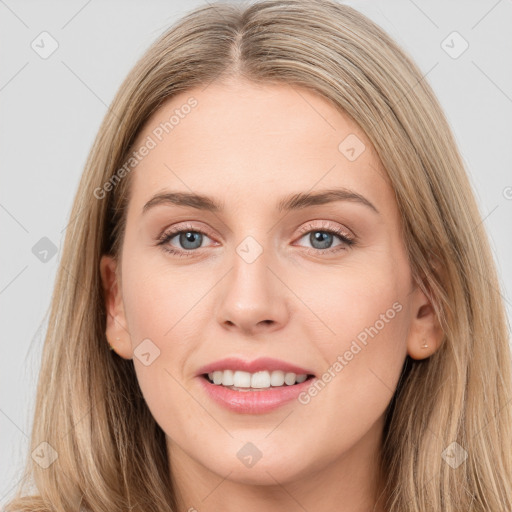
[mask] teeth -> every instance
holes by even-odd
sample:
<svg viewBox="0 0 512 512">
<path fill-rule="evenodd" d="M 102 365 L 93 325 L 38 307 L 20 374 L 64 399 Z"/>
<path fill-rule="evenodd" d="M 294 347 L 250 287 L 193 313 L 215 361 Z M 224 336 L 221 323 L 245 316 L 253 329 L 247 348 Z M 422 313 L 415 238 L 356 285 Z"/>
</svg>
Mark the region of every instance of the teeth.
<svg viewBox="0 0 512 512">
<path fill-rule="evenodd" d="M 223 372 L 222 380 L 222 384 L 226 386 L 233 385 L 234 385 L 234 372 L 231 370 L 226 370 Z"/>
<path fill-rule="evenodd" d="M 236 387 L 240 387 L 247 388 L 251 387 L 251 374 L 247 372 L 241 371 L 235 371 L 233 377 L 233 385 Z"/>
<path fill-rule="evenodd" d="M 280 371 L 273 371 L 270 377 L 270 382 L 272 386 L 281 386 L 283 385 L 285 380 L 285 376 L 284 372 Z"/>
<path fill-rule="evenodd" d="M 261 371 L 253 374 L 252 373 L 251 380 L 251 387 L 254 388 L 266 388 L 270 387 L 270 375 L 268 371 Z"/>
<path fill-rule="evenodd" d="M 270 372 L 268 371 L 261 371 L 253 373 L 242 371 L 234 371 L 230 370 L 218 371 L 208 373 L 209 380 L 218 385 L 222 385 L 228 387 L 263 389 L 273 387 L 280 387 L 284 385 L 292 385 L 304 382 L 307 378 L 307 374 L 296 374 L 292 372 L 285 372 L 278 370 Z"/>
</svg>

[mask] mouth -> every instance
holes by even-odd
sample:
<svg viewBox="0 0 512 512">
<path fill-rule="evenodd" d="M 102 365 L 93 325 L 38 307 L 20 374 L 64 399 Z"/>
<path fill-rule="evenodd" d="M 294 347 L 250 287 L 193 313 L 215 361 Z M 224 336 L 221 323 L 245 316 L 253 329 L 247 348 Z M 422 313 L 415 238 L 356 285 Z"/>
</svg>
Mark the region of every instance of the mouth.
<svg viewBox="0 0 512 512">
<path fill-rule="evenodd" d="M 280 370 L 262 370 L 251 373 L 243 370 L 216 370 L 198 375 L 197 377 L 205 396 L 223 408 L 238 414 L 246 414 L 259 415 L 268 413 L 285 405 L 294 403 L 316 380 L 315 374 L 307 373 L 297 373 Z"/>
<path fill-rule="evenodd" d="M 263 370 L 252 373 L 244 371 L 227 369 L 225 370 L 218 370 L 200 375 L 211 384 L 240 392 L 260 392 L 271 389 L 277 389 L 287 387 L 296 386 L 314 378 L 314 374 L 288 372 L 281 370 Z"/>
<path fill-rule="evenodd" d="M 295 400 L 316 380 L 315 374 L 310 370 L 284 361 L 271 358 L 262 358 L 252 361 L 244 360 L 236 357 L 220 360 L 200 368 L 196 376 L 206 397 L 231 412 L 249 414 L 264 414 Z"/>
</svg>

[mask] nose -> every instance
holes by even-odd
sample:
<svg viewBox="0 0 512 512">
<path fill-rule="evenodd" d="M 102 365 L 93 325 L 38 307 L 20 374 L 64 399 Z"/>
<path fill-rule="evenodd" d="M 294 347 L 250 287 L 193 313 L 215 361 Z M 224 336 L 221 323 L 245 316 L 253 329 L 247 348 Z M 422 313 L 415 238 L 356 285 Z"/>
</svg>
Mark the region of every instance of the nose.
<svg viewBox="0 0 512 512">
<path fill-rule="evenodd" d="M 233 259 L 233 266 L 221 284 L 217 314 L 219 324 L 225 329 L 231 331 L 238 331 L 245 335 L 253 335 L 269 333 L 281 329 L 288 321 L 289 313 L 287 289 L 281 280 L 276 277 L 276 271 L 268 266 L 270 262 L 265 251 L 255 261 L 249 262 L 235 253 Z"/>
</svg>

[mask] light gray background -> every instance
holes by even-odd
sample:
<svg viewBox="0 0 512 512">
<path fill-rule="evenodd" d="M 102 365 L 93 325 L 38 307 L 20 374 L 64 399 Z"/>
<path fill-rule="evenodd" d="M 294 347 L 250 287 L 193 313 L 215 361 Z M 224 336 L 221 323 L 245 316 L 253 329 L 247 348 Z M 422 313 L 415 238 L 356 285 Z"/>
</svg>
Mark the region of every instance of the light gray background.
<svg viewBox="0 0 512 512">
<path fill-rule="evenodd" d="M 11 495 L 20 476 L 21 464 L 27 452 L 46 316 L 72 201 L 89 150 L 106 110 L 122 80 L 138 58 L 156 37 L 180 16 L 207 1 L 77 0 L 64 2 L 0 0 L 0 152 L 1 156 L 0 221 L 2 248 L 0 255 L 0 331 L 2 335 L 0 365 L 0 504 L 4 504 Z M 502 283 L 509 319 L 512 315 L 512 229 L 512 58 L 512 2 L 508 0 L 455 1 L 387 0 L 348 2 L 382 26 L 411 54 L 427 77 L 444 108 L 467 166 L 491 240 Z M 42 31 L 47 31 L 58 43 L 58 48 L 48 59 L 42 59 L 30 45 Z M 469 43 L 468 49 L 454 60 L 440 45 L 455 30 Z M 48 237 L 59 251 L 46 262 L 41 262 L 31 249 L 43 237 Z M 461 42 L 452 38 L 444 43 L 458 49 Z"/>
</svg>

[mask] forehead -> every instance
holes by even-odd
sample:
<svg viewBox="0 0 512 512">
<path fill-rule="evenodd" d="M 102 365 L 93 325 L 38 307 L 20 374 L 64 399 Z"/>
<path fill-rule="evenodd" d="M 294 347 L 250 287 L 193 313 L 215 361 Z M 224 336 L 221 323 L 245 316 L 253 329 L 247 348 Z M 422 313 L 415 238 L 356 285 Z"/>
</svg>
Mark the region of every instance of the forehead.
<svg viewBox="0 0 512 512">
<path fill-rule="evenodd" d="M 133 148 L 151 147 L 140 160 L 132 174 L 132 192 L 130 201 L 139 211 L 152 195 L 167 188 L 216 196 L 224 203 L 247 200 L 249 196 L 255 198 L 255 204 L 266 204 L 271 195 L 341 186 L 356 189 L 378 202 L 390 200 L 391 191 L 379 159 L 366 135 L 351 118 L 334 107 L 329 101 L 313 91 L 286 84 L 255 84 L 243 80 L 229 83 L 213 83 L 206 87 L 197 87 L 168 99 L 149 119 L 137 138 Z"/>
</svg>

